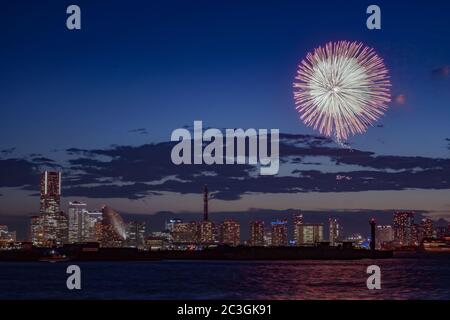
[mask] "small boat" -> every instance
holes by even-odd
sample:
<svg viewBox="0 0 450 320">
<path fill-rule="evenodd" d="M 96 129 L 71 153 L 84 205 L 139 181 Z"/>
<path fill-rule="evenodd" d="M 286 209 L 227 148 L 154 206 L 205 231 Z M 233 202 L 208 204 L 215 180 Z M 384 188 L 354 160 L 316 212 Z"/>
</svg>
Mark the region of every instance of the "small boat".
<svg viewBox="0 0 450 320">
<path fill-rule="evenodd" d="M 39 259 L 39 261 L 44 262 L 56 263 L 57 262 L 63 262 L 70 261 L 70 258 L 65 255 L 54 254 L 54 255 L 43 257 Z"/>
</svg>

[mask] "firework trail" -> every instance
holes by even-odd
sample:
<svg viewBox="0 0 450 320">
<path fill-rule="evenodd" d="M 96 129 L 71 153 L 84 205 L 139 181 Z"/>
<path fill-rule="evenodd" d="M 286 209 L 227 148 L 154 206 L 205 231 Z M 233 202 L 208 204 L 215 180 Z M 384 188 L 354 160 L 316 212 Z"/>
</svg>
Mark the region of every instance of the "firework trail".
<svg viewBox="0 0 450 320">
<path fill-rule="evenodd" d="M 313 53 L 308 53 L 305 59 L 299 64 L 294 84 L 294 100 L 301 119 L 307 126 L 311 126 L 325 136 L 334 137 L 340 144 L 351 135 L 364 133 L 369 125 L 371 125 L 381 117 L 387 108 L 387 104 L 391 101 L 389 75 L 382 59 L 375 53 L 373 49 L 365 46 L 361 43 L 344 41 L 326 43 L 325 47 L 316 48 Z"/>
</svg>

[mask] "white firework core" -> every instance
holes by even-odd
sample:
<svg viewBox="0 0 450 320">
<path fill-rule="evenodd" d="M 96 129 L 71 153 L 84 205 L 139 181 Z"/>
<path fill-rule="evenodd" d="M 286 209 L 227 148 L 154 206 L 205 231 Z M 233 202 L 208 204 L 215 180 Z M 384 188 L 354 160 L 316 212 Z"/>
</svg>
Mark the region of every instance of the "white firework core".
<svg viewBox="0 0 450 320">
<path fill-rule="evenodd" d="M 298 67 L 296 79 L 294 83 L 294 100 L 301 119 L 306 125 L 311 126 L 323 135 L 335 137 L 339 142 L 346 140 L 350 134 L 362 133 L 383 115 L 391 99 L 390 94 L 390 84 L 388 72 L 382 60 L 371 48 L 365 47 L 362 43 L 343 41 L 327 43 L 324 48 L 320 47 L 315 49 L 314 53 L 308 53 L 306 59 L 302 61 Z"/>
</svg>

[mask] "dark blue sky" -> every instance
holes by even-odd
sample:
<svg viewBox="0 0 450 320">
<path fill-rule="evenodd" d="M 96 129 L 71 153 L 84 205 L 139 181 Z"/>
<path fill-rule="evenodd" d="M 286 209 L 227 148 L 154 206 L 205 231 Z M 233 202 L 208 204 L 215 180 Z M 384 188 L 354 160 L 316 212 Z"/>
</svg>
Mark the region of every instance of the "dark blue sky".
<svg viewBox="0 0 450 320">
<path fill-rule="evenodd" d="M 126 131 L 136 128 L 147 128 L 153 140 L 167 140 L 172 130 L 198 119 L 213 127 L 241 127 L 274 128 L 293 133 L 312 133 L 298 121 L 292 100 L 291 86 L 298 62 L 310 51 L 328 41 L 344 39 L 361 41 L 374 48 L 384 58 L 392 76 L 393 95 L 405 94 L 407 103 L 401 106 L 393 105 L 381 122 L 384 130 L 370 129 L 367 135 L 351 140 L 364 147 L 370 146 L 383 153 L 398 152 L 406 154 L 445 155 L 445 138 L 449 136 L 449 80 L 433 78 L 432 71 L 449 63 L 450 53 L 450 5 L 441 1 L 378 1 L 382 11 L 382 31 L 368 31 L 365 26 L 365 10 L 370 1 L 324 1 L 305 3 L 298 1 L 267 2 L 247 1 L 77 1 L 82 10 L 82 31 L 68 31 L 65 27 L 65 8 L 74 1 L 16 1 L 2 6 L 1 26 L 2 48 L 0 55 L 1 117 L 2 148 L 15 147 L 24 152 L 31 150 L 38 152 L 74 146 L 85 147 L 137 142 Z"/>
<path fill-rule="evenodd" d="M 366 133 L 349 139 L 354 148 L 397 157 L 394 162 L 379 159 L 384 165 L 371 165 L 371 170 L 409 170 L 408 174 L 416 174 L 408 163 L 416 160 L 407 157 L 423 156 L 416 166 L 430 169 L 442 164 L 438 158 L 449 158 L 450 80 L 448 73 L 450 62 L 450 3 L 443 1 L 259 1 L 99 1 L 11 1 L 2 4 L 0 16 L 0 36 L 2 43 L 0 53 L 0 150 L 15 148 L 12 153 L 4 152 L 3 159 L 29 159 L 30 153 L 37 153 L 54 160 L 67 159 L 67 148 L 104 149 L 113 144 L 131 146 L 167 141 L 174 129 L 203 119 L 205 126 L 224 128 L 278 128 L 283 133 L 317 135 L 299 121 L 293 101 L 292 87 L 297 65 L 315 47 L 334 40 L 361 41 L 374 48 L 385 61 L 391 76 L 393 101 L 384 117 Z M 343 188 L 339 200 L 328 192 L 333 188 L 306 188 L 321 191 L 327 208 L 378 208 L 372 194 L 348 191 L 397 190 L 403 194 L 390 193 L 385 195 L 387 208 L 416 206 L 417 193 L 407 191 L 426 189 L 428 198 L 420 209 L 443 212 L 449 210 L 447 182 L 440 182 L 443 172 L 427 172 L 427 177 L 389 177 L 373 188 Z M 25 209 L 14 209 L 20 196 L 10 189 L 33 190 L 27 177 L 14 180 L 12 161 L 3 163 L 4 180 L 11 179 L 0 185 L 2 206 L 12 212 L 30 212 Z M 66 30 L 66 6 L 74 3 L 82 8 L 82 31 Z M 375 2 L 382 9 L 382 30 L 369 31 L 366 27 L 366 7 Z M 233 204 L 240 194 L 222 195 L 226 203 L 220 209 L 240 210 L 273 202 L 249 199 Z M 133 191 L 107 190 L 116 198 L 135 199 L 137 193 L 150 190 L 133 185 Z M 67 192 L 74 196 L 108 198 L 105 192 L 83 190 Z M 164 209 L 168 198 L 149 197 L 153 211 Z M 130 212 L 144 212 L 142 205 L 128 203 L 120 208 Z M 343 169 L 324 161 L 321 172 L 335 172 Z M 160 190 L 185 194 L 187 190 L 164 186 Z M 105 171 L 117 179 L 119 169 L 115 167 Z M 305 199 L 309 209 L 315 209 L 312 199 Z M 127 155 L 135 151 L 106 150 Z M 143 127 L 149 133 L 129 132 Z M 35 206 L 36 198 L 30 198 L 28 208 Z M 253 192 L 273 192 L 256 188 Z M 127 183 L 135 183 L 137 178 L 130 178 Z M 327 185 L 320 176 L 320 186 Z M 405 101 L 395 101 L 401 95 Z M 347 165 L 362 165 L 349 161 Z M 151 175 L 145 182 L 157 178 Z M 317 156 L 317 149 L 309 155 Z M 450 172 L 445 166 L 444 175 Z M 188 204 L 187 210 L 196 207 Z"/>
</svg>

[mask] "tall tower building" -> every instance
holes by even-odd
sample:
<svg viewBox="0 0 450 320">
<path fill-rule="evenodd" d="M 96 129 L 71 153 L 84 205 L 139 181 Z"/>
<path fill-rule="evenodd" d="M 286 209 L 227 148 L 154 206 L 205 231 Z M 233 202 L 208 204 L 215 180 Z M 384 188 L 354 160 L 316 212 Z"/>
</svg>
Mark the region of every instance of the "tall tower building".
<svg viewBox="0 0 450 320">
<path fill-rule="evenodd" d="M 264 234 L 265 230 L 264 225 L 264 221 L 253 221 L 251 224 L 251 235 L 250 244 L 253 246 L 263 246 L 265 245 L 264 238 Z"/>
<path fill-rule="evenodd" d="M 294 239 L 298 239 L 299 237 L 298 232 L 299 228 L 297 227 L 303 224 L 303 214 L 300 213 L 300 210 L 298 213 L 294 214 L 293 218 L 294 232 Z"/>
<path fill-rule="evenodd" d="M 198 228 L 199 237 L 199 242 L 206 245 L 209 244 L 213 244 L 215 241 L 215 237 L 214 233 L 215 227 L 213 223 L 214 222 L 209 221 L 208 212 L 208 190 L 207 185 L 204 186 L 203 199 L 203 221 L 199 223 Z"/>
<path fill-rule="evenodd" d="M 61 185 L 61 172 L 53 171 L 45 171 L 41 174 L 40 181 L 40 210 L 42 222 L 44 245 L 49 246 L 55 245 L 60 246 L 68 241 L 68 224 L 67 217 L 60 211 Z"/>
<path fill-rule="evenodd" d="M 220 226 L 220 243 L 223 244 L 233 246 L 238 246 L 240 243 L 240 227 L 239 223 L 233 220 L 224 220 Z"/>
<path fill-rule="evenodd" d="M 372 252 L 375 252 L 376 238 L 376 222 L 374 218 L 371 218 L 369 221 L 369 223 L 371 227 L 371 235 L 370 248 Z"/>
<path fill-rule="evenodd" d="M 204 221 L 208 221 L 208 189 L 206 184 L 204 187 L 204 198 L 203 200 L 204 204 L 203 215 L 203 219 Z"/>
<path fill-rule="evenodd" d="M 60 210 L 61 183 L 61 172 L 49 171 L 45 171 L 41 174 L 40 183 L 40 214 L 51 213 L 58 213 Z"/>
<path fill-rule="evenodd" d="M 336 246 L 338 241 L 339 240 L 341 236 L 340 227 L 338 220 L 335 218 L 329 218 L 329 241 L 331 246 Z"/>
<path fill-rule="evenodd" d="M 395 245 L 399 247 L 406 246 L 412 246 L 414 243 L 414 212 L 394 212 L 394 235 Z"/>
</svg>

